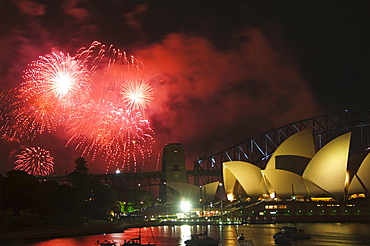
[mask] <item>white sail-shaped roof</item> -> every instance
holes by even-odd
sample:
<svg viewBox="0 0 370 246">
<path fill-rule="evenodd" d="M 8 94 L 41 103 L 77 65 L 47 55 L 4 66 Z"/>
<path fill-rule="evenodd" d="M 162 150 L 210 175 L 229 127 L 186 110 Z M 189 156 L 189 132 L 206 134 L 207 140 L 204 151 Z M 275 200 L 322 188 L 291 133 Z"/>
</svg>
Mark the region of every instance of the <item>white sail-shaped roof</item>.
<svg viewBox="0 0 370 246">
<path fill-rule="evenodd" d="M 350 186 L 349 184 L 348 195 L 363 193 L 365 192 L 364 188 L 359 179 L 356 174 L 351 181 Z"/>
<path fill-rule="evenodd" d="M 306 180 L 299 175 L 285 170 L 273 169 L 267 170 L 262 170 L 262 172 L 273 188 L 277 196 L 283 199 L 284 198 L 289 197 L 293 195 L 309 196 L 313 196 L 320 195 L 326 192 L 321 189 L 314 184 L 307 180 Z"/>
<path fill-rule="evenodd" d="M 231 161 L 229 162 L 223 162 L 223 174 L 226 192 L 232 192 L 235 185 L 236 180 L 239 181 L 241 186 L 247 194 L 252 200 L 256 200 L 262 194 L 267 194 L 267 188 L 265 184 L 262 176 L 261 169 L 253 164 L 247 162 L 237 161 Z"/>
<path fill-rule="evenodd" d="M 370 154 L 368 154 L 363 161 L 361 165 L 358 170 L 357 175 L 360 179 L 366 188 L 369 189 L 370 187 Z"/>
<path fill-rule="evenodd" d="M 207 200 L 213 200 L 217 191 L 218 187 L 220 182 L 216 181 L 218 182 L 214 182 L 207 184 L 206 184 L 202 186 L 202 189 L 203 195 L 204 193 L 206 197 L 204 198 Z"/>
<path fill-rule="evenodd" d="M 201 195 L 200 188 L 197 186 L 181 182 L 166 182 L 166 185 L 170 187 L 176 191 L 183 197 L 187 200 L 199 200 Z"/>
<path fill-rule="evenodd" d="M 303 173 L 302 177 L 314 183 L 338 199 L 344 199 L 344 190 L 346 179 L 346 173 L 348 161 L 351 133 L 347 133 L 336 138 L 328 143 L 315 154 L 307 166 Z"/>
<path fill-rule="evenodd" d="M 368 191 L 370 187 L 370 154 L 368 154 L 364 159 L 361 164 L 357 172 L 357 173 L 352 180 L 350 184 L 348 193 L 351 194 L 357 193 L 361 193 L 365 192 L 365 190 L 363 186 L 365 186 Z"/>
<path fill-rule="evenodd" d="M 311 158 L 315 155 L 315 147 L 314 143 L 311 129 L 307 129 L 296 133 L 288 138 L 282 143 L 278 147 L 270 158 L 267 164 L 265 169 L 276 169 L 276 164 L 275 157 L 282 155 L 289 155 L 300 156 L 304 157 Z"/>
<path fill-rule="evenodd" d="M 224 165 L 223 166 L 223 188 L 225 191 L 226 195 L 229 194 L 233 194 L 236 183 L 238 182 L 236 178 L 230 170 Z"/>
<path fill-rule="evenodd" d="M 200 199 L 213 200 L 217 191 L 218 186 L 220 182 L 218 180 L 217 182 L 213 182 L 202 186 L 197 186 L 181 182 L 166 182 L 166 185 L 173 189 L 180 194 L 183 198 L 187 200 L 191 200 L 195 201 Z"/>
</svg>

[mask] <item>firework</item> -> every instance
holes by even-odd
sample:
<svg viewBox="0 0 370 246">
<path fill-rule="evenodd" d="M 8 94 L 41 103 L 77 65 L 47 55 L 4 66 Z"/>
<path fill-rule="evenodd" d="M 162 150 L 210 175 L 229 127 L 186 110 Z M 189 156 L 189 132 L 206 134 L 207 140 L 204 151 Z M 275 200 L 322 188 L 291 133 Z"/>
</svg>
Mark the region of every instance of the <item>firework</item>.
<svg viewBox="0 0 370 246">
<path fill-rule="evenodd" d="M 138 110 L 144 113 L 147 111 L 150 105 L 153 100 L 153 88 L 150 84 L 148 80 L 144 79 L 140 79 L 140 75 L 138 80 L 136 77 L 126 79 L 125 83 L 122 86 L 121 94 L 125 103 L 129 109 L 134 110 Z"/>
<path fill-rule="evenodd" d="M 122 170 L 132 167 L 135 172 L 140 164 L 144 165 L 144 158 L 150 158 L 154 141 L 153 134 L 148 117 L 149 108 L 153 100 L 154 89 L 151 85 L 149 77 L 145 75 L 142 64 L 132 56 L 128 58 L 125 53 L 113 48 L 113 46 L 106 47 L 98 42 L 94 42 L 88 49 L 81 49 L 77 56 L 80 59 L 90 66 L 93 72 L 92 83 L 94 88 L 99 88 L 99 94 L 92 97 L 92 100 L 77 111 L 72 116 L 67 127 L 70 138 L 66 145 L 74 145 L 76 149 L 82 151 L 82 156 L 91 157 L 93 161 L 98 157 L 104 158 L 108 163 L 106 172 L 113 166 Z"/>
<path fill-rule="evenodd" d="M 12 119 L 11 115 L 11 111 L 10 109 L 13 102 L 12 98 L 8 95 L 11 95 L 13 90 L 9 90 L 11 91 L 2 91 L 0 94 L 0 132 L 1 138 L 5 139 L 9 141 L 18 141 L 18 137 L 15 137 L 16 133 L 12 130 L 11 123 Z"/>
<path fill-rule="evenodd" d="M 112 47 L 112 45 L 108 47 L 98 42 L 94 42 L 88 49 L 81 49 L 76 56 L 87 64 L 93 64 L 89 66 L 94 75 L 92 80 L 96 82 L 95 86 L 101 88 L 99 96 L 99 100 L 108 100 L 114 103 L 117 107 L 121 107 L 133 110 L 137 110 L 141 111 L 141 114 L 146 115 L 147 111 L 154 100 L 154 89 L 150 81 L 150 76 L 148 76 L 144 70 L 144 65 L 132 56 L 128 57 L 127 58 L 126 53 Z"/>
<path fill-rule="evenodd" d="M 8 140 L 20 142 L 31 141 L 37 136 L 45 132 L 52 132 L 67 121 L 70 112 L 74 111 L 89 98 L 90 88 L 90 72 L 84 64 L 84 63 L 66 54 L 60 53 L 54 53 L 43 56 L 29 65 L 29 69 L 25 71 L 24 80 L 20 88 L 9 91 L 0 95 L 2 100 L 0 105 L 1 111 L 0 119 L 3 123 L 0 130 L 2 137 Z"/>
<path fill-rule="evenodd" d="M 8 141 L 19 142 L 32 141 L 33 137 L 36 135 L 37 129 L 36 125 L 32 124 L 29 124 L 29 127 L 23 126 L 22 122 L 26 122 L 20 119 L 26 115 L 21 116 L 16 114 L 18 110 L 25 107 L 25 105 L 23 101 L 19 99 L 19 89 L 13 89 L 11 90 L 2 92 L 0 95 L 0 114 L 1 126 L 0 128 L 1 138 L 5 139 Z"/>
<path fill-rule="evenodd" d="M 15 165 L 14 170 L 21 170 L 31 175 L 40 176 L 50 175 L 50 174 L 54 173 L 54 158 L 50 156 L 50 152 L 43 149 L 39 147 L 30 147 L 22 151 L 20 155 L 16 155 L 17 160 L 15 161 Z"/>
<path fill-rule="evenodd" d="M 32 140 L 41 134 L 54 132 L 59 127 L 64 127 L 69 137 L 66 146 L 72 145 L 86 157 L 91 157 L 92 161 L 101 157 L 108 163 L 106 173 L 113 166 L 122 170 L 133 168 L 135 172 L 140 164 L 144 165 L 144 159 L 151 157 L 154 133 L 150 126 L 149 117 L 149 111 L 153 107 L 155 91 L 152 85 L 152 78 L 144 72 L 143 65 L 132 56 L 127 57 L 125 52 L 110 46 L 106 46 L 98 42 L 94 42 L 87 48 L 81 48 L 74 57 L 61 52 L 48 54 L 31 63 L 29 69 L 25 71 L 24 80 L 19 89 L 12 91 L 11 96 L 0 95 L 5 101 L 0 104 L 1 109 L 0 120 L 4 123 L 0 130 L 2 138 L 19 142 Z"/>
<path fill-rule="evenodd" d="M 84 63 L 67 54 L 61 53 L 54 53 L 39 57 L 39 60 L 32 62 L 29 69 L 25 73 L 24 77 L 25 81 L 22 85 L 22 89 L 25 96 L 33 97 L 34 96 L 41 96 L 51 100 L 56 99 L 61 106 L 68 107 L 78 105 L 81 97 L 87 96 L 90 86 L 89 82 L 90 78 L 90 72 Z"/>
<path fill-rule="evenodd" d="M 90 71 L 86 68 L 82 62 L 66 54 L 60 52 L 59 54 L 54 53 L 39 57 L 39 60 L 32 62 L 29 69 L 25 72 L 24 81 L 21 85 L 20 92 L 17 99 L 22 102 L 22 106 L 16 108 L 15 113 L 16 121 L 25 128 L 36 129 L 36 133 L 50 132 L 63 123 L 69 116 L 69 114 L 85 102 L 89 98 L 90 88 Z"/>
<path fill-rule="evenodd" d="M 150 157 L 151 153 L 151 148 L 154 142 L 152 129 L 150 127 L 149 121 L 142 117 L 140 112 L 135 112 L 125 109 L 119 108 L 115 108 L 112 103 L 102 102 L 98 104 L 92 101 L 89 105 L 85 105 L 78 113 L 73 116 L 69 125 L 68 133 L 71 136 L 66 145 L 75 145 L 75 149 L 81 150 L 83 156 L 92 157 L 92 161 L 99 157 L 103 157 L 108 164 L 106 170 L 107 173 L 111 167 L 118 168 L 122 170 L 129 169 L 131 163 L 133 172 L 137 170 L 138 162 L 140 159 L 143 166 L 145 157 Z"/>
</svg>

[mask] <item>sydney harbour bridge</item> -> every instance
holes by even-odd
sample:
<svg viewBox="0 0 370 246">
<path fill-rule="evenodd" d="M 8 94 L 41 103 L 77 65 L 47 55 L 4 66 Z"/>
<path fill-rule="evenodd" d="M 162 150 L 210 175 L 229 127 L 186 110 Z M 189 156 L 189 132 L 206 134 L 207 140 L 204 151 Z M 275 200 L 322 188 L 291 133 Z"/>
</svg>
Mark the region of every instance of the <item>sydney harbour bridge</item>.
<svg viewBox="0 0 370 246">
<path fill-rule="evenodd" d="M 264 168 L 269 158 L 280 144 L 289 137 L 298 132 L 307 129 L 312 129 L 315 145 L 317 150 L 333 139 L 348 132 L 352 132 L 352 139 L 350 149 L 350 155 L 366 151 L 370 145 L 370 110 L 349 111 L 347 110 L 340 113 L 334 114 L 330 114 L 303 120 L 280 127 L 248 139 L 229 148 L 214 154 L 194 161 L 194 166 L 193 170 L 184 170 L 188 182 L 196 186 L 222 180 L 222 163 L 228 161 L 244 161 L 255 164 L 261 168 Z M 153 187 L 164 186 L 169 174 L 163 170 L 162 172 L 119 173 L 103 174 L 93 174 L 94 178 L 115 188 L 124 188 L 145 187 L 149 190 Z M 42 179 L 58 181 L 60 183 L 68 183 L 71 181 L 69 175 L 44 176 Z"/>
</svg>

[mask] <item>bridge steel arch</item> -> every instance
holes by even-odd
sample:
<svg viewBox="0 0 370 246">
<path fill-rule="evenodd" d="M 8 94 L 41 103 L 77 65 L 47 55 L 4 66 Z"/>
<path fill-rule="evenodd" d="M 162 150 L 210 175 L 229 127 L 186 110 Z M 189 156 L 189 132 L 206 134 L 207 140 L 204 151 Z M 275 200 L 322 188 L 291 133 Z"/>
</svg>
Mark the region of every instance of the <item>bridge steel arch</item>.
<svg viewBox="0 0 370 246">
<path fill-rule="evenodd" d="M 317 150 L 333 139 L 347 132 L 352 132 L 352 138 L 350 150 L 350 155 L 365 151 L 370 145 L 370 110 L 349 111 L 347 110 L 343 112 L 334 114 L 329 114 L 300 121 L 274 129 L 249 139 L 213 155 L 194 161 L 194 182 L 196 185 L 208 183 L 221 180 L 222 170 L 222 163 L 228 161 L 244 161 L 252 163 L 263 169 L 266 165 L 269 158 L 280 144 L 290 136 L 298 132 L 309 128 L 312 129 L 315 145 Z M 212 176 L 196 175 L 196 173 L 203 173 L 206 171 L 214 171 L 213 173 L 218 174 Z"/>
</svg>

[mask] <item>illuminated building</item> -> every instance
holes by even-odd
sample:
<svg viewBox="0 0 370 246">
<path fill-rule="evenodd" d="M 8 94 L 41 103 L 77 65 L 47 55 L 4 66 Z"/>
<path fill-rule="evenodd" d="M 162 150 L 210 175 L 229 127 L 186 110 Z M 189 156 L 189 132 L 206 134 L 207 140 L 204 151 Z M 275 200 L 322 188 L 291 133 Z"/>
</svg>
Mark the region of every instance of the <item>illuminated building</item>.
<svg viewBox="0 0 370 246">
<path fill-rule="evenodd" d="M 289 215 L 310 216 L 306 221 L 321 221 L 323 215 L 330 216 L 335 215 L 339 218 L 344 215 L 341 221 L 345 220 L 354 215 L 360 215 L 364 218 L 369 218 L 370 212 L 368 199 L 350 199 L 367 197 L 370 186 L 370 157 L 368 153 L 362 153 L 350 158 L 351 132 L 344 134 L 330 141 L 316 152 L 311 130 L 307 129 L 291 136 L 282 143 L 270 158 L 264 170 L 251 163 L 240 161 L 223 162 L 223 177 L 227 196 L 248 204 L 248 209 L 240 207 L 239 211 L 247 218 L 253 216 L 269 218 L 276 216 L 280 219 L 279 215 Z M 315 217 L 321 215 L 321 220 Z"/>
</svg>

